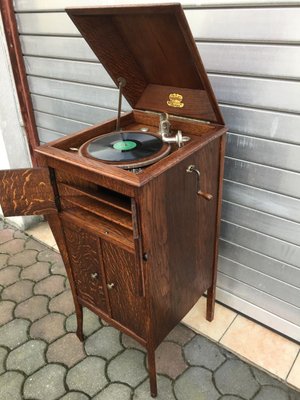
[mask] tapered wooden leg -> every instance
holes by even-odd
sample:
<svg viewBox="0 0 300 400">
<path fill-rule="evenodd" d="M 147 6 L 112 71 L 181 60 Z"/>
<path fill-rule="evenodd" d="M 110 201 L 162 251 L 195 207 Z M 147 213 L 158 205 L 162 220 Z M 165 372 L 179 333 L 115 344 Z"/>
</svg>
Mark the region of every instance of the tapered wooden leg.
<svg viewBox="0 0 300 400">
<path fill-rule="evenodd" d="M 148 363 L 149 374 L 150 384 L 150 390 L 152 398 L 157 396 L 157 381 L 156 370 L 155 355 L 155 351 L 153 348 L 149 348 L 147 349 Z"/>
<path fill-rule="evenodd" d="M 78 301 L 75 283 L 70 263 L 67 248 L 63 231 L 63 226 L 58 215 L 50 215 L 46 218 L 48 222 L 51 229 L 60 251 L 66 270 L 67 274 L 70 284 L 72 294 L 75 307 L 77 322 L 77 329 L 76 334 L 80 341 L 84 341 L 83 328 L 83 312 L 81 304 Z"/>
<path fill-rule="evenodd" d="M 206 315 L 206 319 L 210 322 L 214 319 L 215 303 L 215 287 L 214 285 L 210 287 L 207 292 L 207 302 Z"/>
<path fill-rule="evenodd" d="M 76 334 L 80 341 L 82 342 L 84 341 L 83 328 L 83 310 L 82 305 L 77 302 L 75 303 L 75 307 L 77 322 L 77 327 Z"/>
</svg>

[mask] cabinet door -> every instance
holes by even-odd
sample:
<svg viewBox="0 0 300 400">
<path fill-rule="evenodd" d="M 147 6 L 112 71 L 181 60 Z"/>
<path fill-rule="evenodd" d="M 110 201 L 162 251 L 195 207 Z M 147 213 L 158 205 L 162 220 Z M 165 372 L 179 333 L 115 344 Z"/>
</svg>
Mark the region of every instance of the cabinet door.
<svg viewBox="0 0 300 400">
<path fill-rule="evenodd" d="M 104 278 L 100 262 L 100 247 L 99 238 L 74 225 L 68 223 L 64 223 L 64 230 L 68 251 L 78 296 L 86 306 L 90 305 L 97 308 L 106 313 L 108 312 L 108 306 L 105 295 L 104 286 Z"/>
<path fill-rule="evenodd" d="M 0 171 L 0 203 L 5 216 L 13 216 L 49 214 L 57 213 L 54 195 L 48 168 L 33 168 L 29 169 L 3 170 Z"/>
<path fill-rule="evenodd" d="M 145 297 L 137 296 L 136 279 L 137 267 L 134 254 L 120 248 L 112 243 L 101 240 L 102 255 L 106 272 L 107 284 L 109 289 L 109 296 L 112 314 L 112 318 L 141 337 L 145 337 L 146 311 Z"/>
</svg>

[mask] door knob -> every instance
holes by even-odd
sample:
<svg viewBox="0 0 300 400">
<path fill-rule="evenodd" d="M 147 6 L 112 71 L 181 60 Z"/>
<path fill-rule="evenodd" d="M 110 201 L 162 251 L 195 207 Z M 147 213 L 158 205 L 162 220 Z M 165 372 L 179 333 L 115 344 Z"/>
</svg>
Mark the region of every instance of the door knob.
<svg viewBox="0 0 300 400">
<path fill-rule="evenodd" d="M 112 290 L 115 286 L 115 284 L 113 283 L 108 283 L 107 286 L 108 290 Z"/>
</svg>

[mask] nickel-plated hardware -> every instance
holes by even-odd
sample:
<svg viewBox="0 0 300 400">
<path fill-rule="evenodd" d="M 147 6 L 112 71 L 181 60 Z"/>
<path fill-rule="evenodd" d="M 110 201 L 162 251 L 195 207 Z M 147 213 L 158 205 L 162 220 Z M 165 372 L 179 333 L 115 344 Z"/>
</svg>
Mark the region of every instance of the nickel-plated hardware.
<svg viewBox="0 0 300 400">
<path fill-rule="evenodd" d="M 211 200 L 213 197 L 212 195 L 206 192 L 203 192 L 201 189 L 201 180 L 200 182 L 201 175 L 200 171 L 197 169 L 195 165 L 190 165 L 186 170 L 187 173 L 190 173 L 195 172 L 197 175 L 197 194 L 201 196 L 207 200 Z"/>
<path fill-rule="evenodd" d="M 159 133 L 161 134 L 163 142 L 171 143 L 175 143 L 179 146 L 177 147 L 182 147 L 184 143 L 190 140 L 190 138 L 182 135 L 182 131 L 178 130 L 177 134 L 175 136 L 171 136 L 171 126 L 167 112 L 162 114 L 160 114 L 160 118 Z"/>
<path fill-rule="evenodd" d="M 112 290 L 115 286 L 115 284 L 113 283 L 108 283 L 107 286 L 108 290 Z"/>
<path fill-rule="evenodd" d="M 90 275 L 92 279 L 94 279 L 98 278 L 98 274 L 96 271 L 95 273 L 91 273 L 91 275 Z"/>
<path fill-rule="evenodd" d="M 69 150 L 72 151 L 77 152 L 79 149 L 76 147 L 70 147 Z"/>
</svg>

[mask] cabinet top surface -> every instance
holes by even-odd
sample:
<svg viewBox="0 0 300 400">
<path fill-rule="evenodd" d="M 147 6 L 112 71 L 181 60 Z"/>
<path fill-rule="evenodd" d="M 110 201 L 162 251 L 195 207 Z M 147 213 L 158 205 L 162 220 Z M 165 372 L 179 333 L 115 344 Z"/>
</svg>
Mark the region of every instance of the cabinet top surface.
<svg viewBox="0 0 300 400">
<path fill-rule="evenodd" d="M 70 8 L 65 10 L 117 85 L 119 78 L 123 78 L 127 81 L 122 93 L 133 108 L 138 109 L 163 112 L 223 124 L 223 119 L 186 19 L 181 4 L 165 4 L 161 5 L 124 6 L 88 8 Z"/>
</svg>

